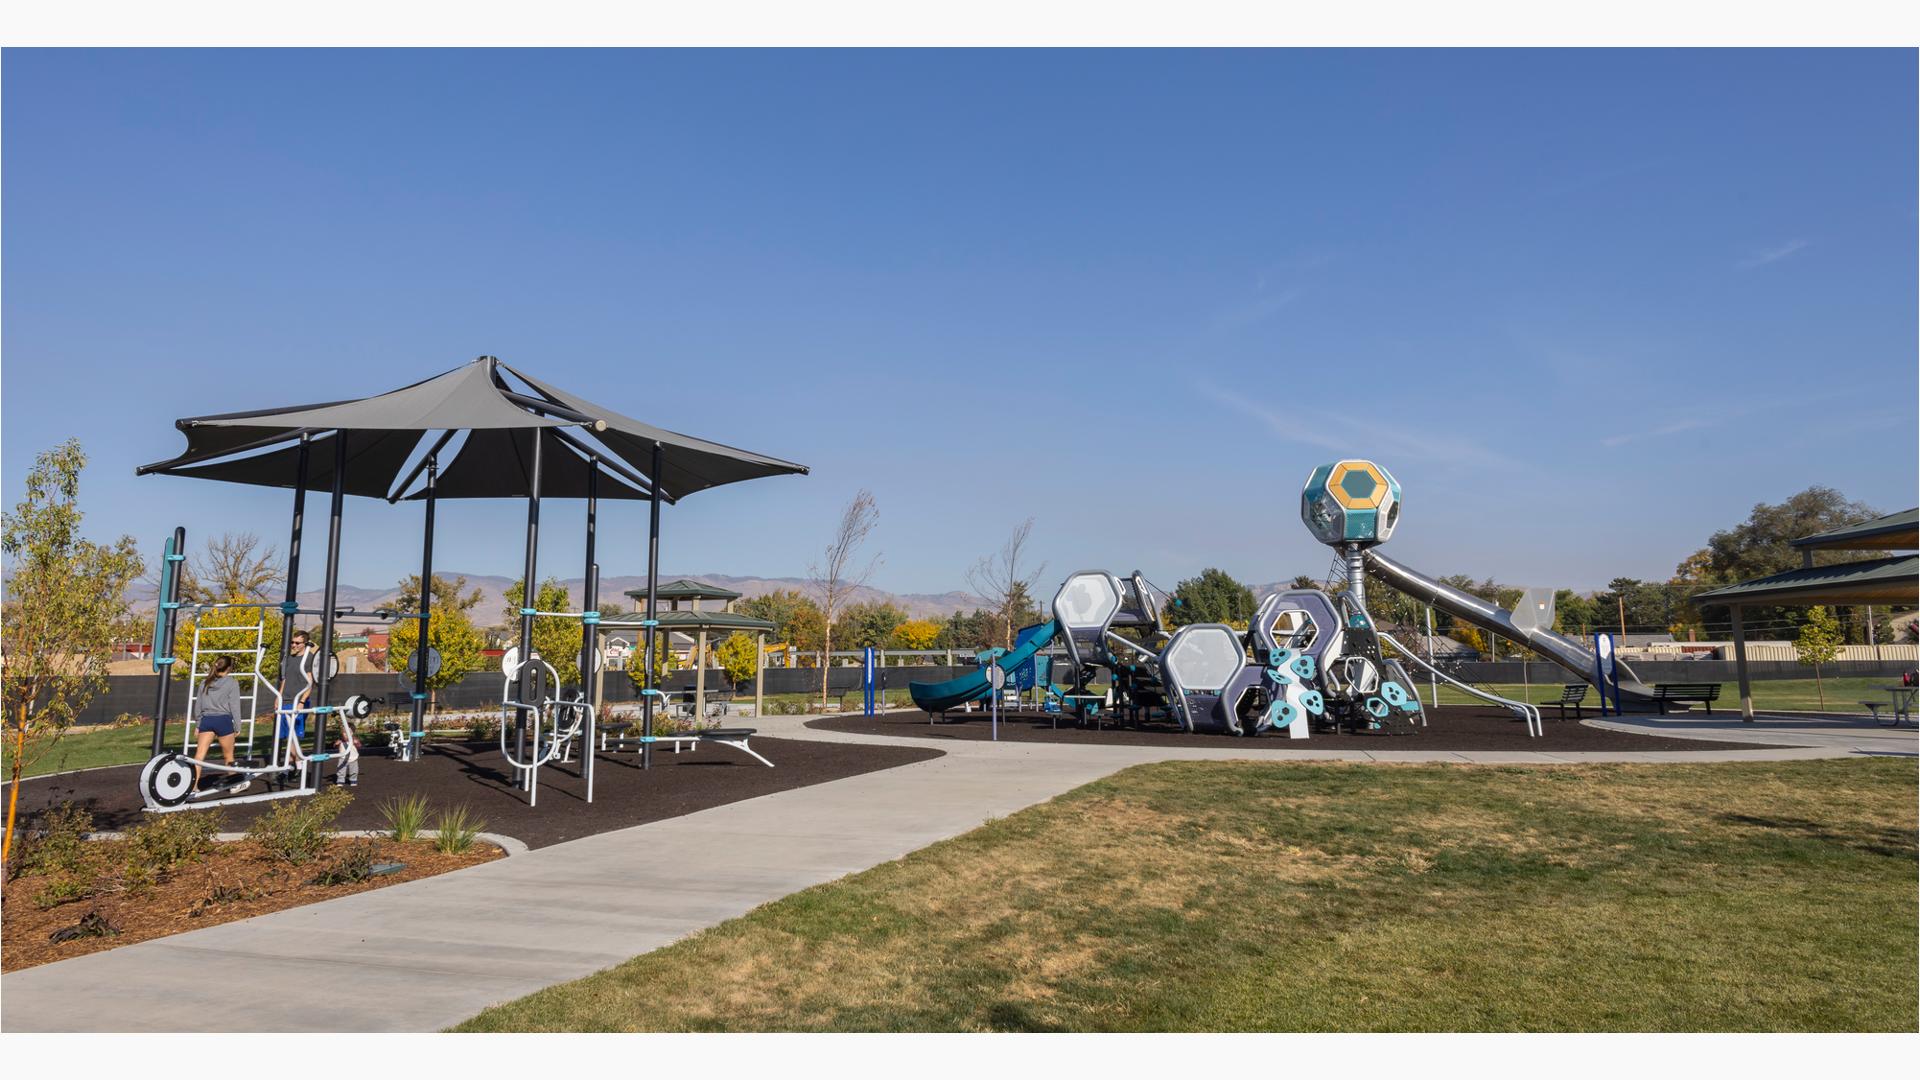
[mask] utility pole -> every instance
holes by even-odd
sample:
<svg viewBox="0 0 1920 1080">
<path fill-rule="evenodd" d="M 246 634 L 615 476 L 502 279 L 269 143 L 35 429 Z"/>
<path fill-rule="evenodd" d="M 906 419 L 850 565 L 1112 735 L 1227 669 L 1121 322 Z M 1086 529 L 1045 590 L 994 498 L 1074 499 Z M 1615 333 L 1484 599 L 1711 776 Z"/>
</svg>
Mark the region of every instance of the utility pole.
<svg viewBox="0 0 1920 1080">
<path fill-rule="evenodd" d="M 1624 611 L 1624 595 L 1616 597 L 1618 605 L 1620 628 L 1620 632 L 1623 644 L 1627 632 Z"/>
</svg>

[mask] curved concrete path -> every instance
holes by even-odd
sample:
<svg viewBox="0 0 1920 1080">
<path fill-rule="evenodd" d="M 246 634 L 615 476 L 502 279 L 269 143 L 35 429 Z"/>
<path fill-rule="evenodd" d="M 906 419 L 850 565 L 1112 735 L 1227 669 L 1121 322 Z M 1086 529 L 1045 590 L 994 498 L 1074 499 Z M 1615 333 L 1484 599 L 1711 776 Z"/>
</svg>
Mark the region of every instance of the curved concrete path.
<svg viewBox="0 0 1920 1080">
<path fill-rule="evenodd" d="M 780 793 L 541 849 L 457 872 L 51 964 L 0 977 L 0 1031 L 413 1031 L 442 1029 L 501 1002 L 620 963 L 795 891 L 877 865 L 1131 765 L 1153 761 L 1246 758 L 1231 748 L 1004 743 L 940 740 L 941 758 Z M 1607 753 L 1330 751 L 1288 753 L 1283 759 L 1564 764 L 1609 761 L 1782 760 L 1916 751 L 1913 731 L 1885 738 L 1849 727 L 1844 735 L 1803 720 L 1781 720 L 1778 727 L 1628 719 L 1619 723 L 1688 738 L 1775 739 L 1800 745 L 1776 750 Z M 898 744 L 895 737 L 816 731 L 796 717 L 766 717 L 758 725 L 768 736 Z"/>
</svg>

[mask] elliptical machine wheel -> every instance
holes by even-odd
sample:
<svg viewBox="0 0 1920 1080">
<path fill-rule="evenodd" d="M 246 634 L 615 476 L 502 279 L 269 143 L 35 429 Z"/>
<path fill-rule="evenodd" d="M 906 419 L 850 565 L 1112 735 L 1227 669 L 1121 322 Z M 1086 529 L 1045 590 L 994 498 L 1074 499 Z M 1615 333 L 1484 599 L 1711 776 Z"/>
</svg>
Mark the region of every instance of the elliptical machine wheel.
<svg viewBox="0 0 1920 1080">
<path fill-rule="evenodd" d="M 168 751 L 151 758 L 143 768 L 140 778 L 140 790 L 150 806 L 169 808 L 181 805 L 192 795 L 194 786 L 194 769 L 190 759 L 176 751 Z"/>
</svg>

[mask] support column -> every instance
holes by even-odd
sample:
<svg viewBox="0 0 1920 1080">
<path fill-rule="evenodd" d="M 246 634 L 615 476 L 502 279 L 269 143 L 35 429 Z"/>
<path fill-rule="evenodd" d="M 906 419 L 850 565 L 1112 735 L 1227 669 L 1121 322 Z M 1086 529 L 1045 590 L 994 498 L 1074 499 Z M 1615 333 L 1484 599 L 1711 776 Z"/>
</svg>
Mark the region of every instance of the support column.
<svg viewBox="0 0 1920 1080">
<path fill-rule="evenodd" d="M 1366 610 L 1365 580 L 1363 554 L 1363 549 L 1359 543 L 1349 542 L 1344 545 L 1348 590 L 1354 601 L 1362 610 Z"/>
<path fill-rule="evenodd" d="M 764 672 L 765 632 L 756 632 L 755 699 L 755 720 L 760 720 L 764 715 Z"/>
<path fill-rule="evenodd" d="M 426 475 L 421 582 L 417 624 L 417 657 L 406 761 L 415 761 L 423 748 L 427 697 L 429 635 L 432 598 L 432 561 L 436 503 L 437 455 L 429 455 Z"/>
<path fill-rule="evenodd" d="M 166 585 L 156 599 L 156 631 L 152 664 L 158 675 L 151 757 L 163 753 L 165 742 L 165 727 L 170 698 L 175 634 L 177 626 L 177 616 L 185 559 L 185 528 L 177 526 L 163 555 L 160 578 Z"/>
<path fill-rule="evenodd" d="M 541 429 L 529 429 L 532 433 L 531 469 L 523 569 L 523 593 L 518 651 L 520 666 L 517 673 L 515 699 L 523 704 L 530 697 L 533 668 L 530 661 L 533 649 L 532 640 L 538 585 L 536 576 L 543 438 Z M 526 761 L 526 710 L 523 706 L 515 709 L 515 739 L 519 760 Z"/>
<path fill-rule="evenodd" d="M 317 668 L 314 707 L 314 755 L 326 753 L 325 737 L 328 727 L 330 701 L 328 684 L 333 650 L 335 617 L 337 605 L 338 576 L 346 462 L 346 432 L 335 431 L 334 472 L 329 515 L 328 541 L 319 650 L 315 661 Z M 315 791 L 324 785 L 324 771 L 316 766 L 314 780 Z"/>
<path fill-rule="evenodd" d="M 597 504 L 600 464 L 596 458 L 589 461 L 588 493 L 586 503 L 585 540 L 585 562 L 581 626 L 582 646 L 580 657 L 580 693 L 590 706 L 582 744 L 582 769 L 586 787 L 586 802 L 593 801 L 597 716 L 599 704 L 598 661 L 600 657 L 598 568 L 596 560 Z"/>
<path fill-rule="evenodd" d="M 296 617 L 291 608 L 297 605 L 297 596 L 304 517 L 304 508 L 310 453 L 310 435 L 302 434 L 298 447 L 292 519 L 289 542 L 280 649 L 279 680 L 282 708 L 292 707 L 297 690 L 292 690 L 290 641 Z M 311 658 L 313 651 L 310 647 L 304 658 Z M 276 714 L 275 723 L 277 733 L 280 720 Z M 288 739 L 295 738 L 290 729 Z"/>
<path fill-rule="evenodd" d="M 1752 723 L 1754 719 L 1743 620 L 1743 609 L 1741 605 L 1731 605 L 1732 631 L 1736 664 L 1736 669 L 1743 722 Z"/>
<path fill-rule="evenodd" d="M 651 768 L 653 753 L 653 711 L 658 689 L 656 670 L 657 592 L 660 516 L 660 477 L 662 462 L 662 446 L 656 442 L 653 447 L 649 477 L 651 488 L 648 547 L 648 570 L 645 615 L 643 623 L 645 631 L 645 671 L 647 692 L 642 695 L 643 723 L 642 768 Z"/>
<path fill-rule="evenodd" d="M 707 665 L 707 651 L 708 633 L 705 627 L 697 629 L 695 654 L 696 660 L 695 691 L 695 724 L 703 723 L 705 717 L 704 702 L 705 673 Z M 696 600 L 695 609 L 697 613 L 698 604 Z"/>
</svg>

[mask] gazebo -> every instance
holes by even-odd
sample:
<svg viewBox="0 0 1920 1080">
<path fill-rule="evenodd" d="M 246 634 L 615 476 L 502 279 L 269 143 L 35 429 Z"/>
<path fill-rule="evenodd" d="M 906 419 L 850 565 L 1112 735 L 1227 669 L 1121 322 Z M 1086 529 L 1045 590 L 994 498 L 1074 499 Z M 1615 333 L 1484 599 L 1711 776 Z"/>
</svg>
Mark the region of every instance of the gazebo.
<svg viewBox="0 0 1920 1080">
<path fill-rule="evenodd" d="M 1743 618 L 1743 607 L 1760 605 L 1777 606 L 1915 604 L 1920 598 L 1920 554 L 1893 555 L 1821 566 L 1813 565 L 1814 553 L 1824 550 L 1913 551 L 1920 548 L 1920 507 L 1857 524 L 1797 539 L 1791 542 L 1804 555 L 1802 568 L 1753 579 L 1698 594 L 1691 599 L 1696 606 L 1723 605 L 1729 606 L 1743 721 L 1752 722 L 1753 714 Z"/>
<path fill-rule="evenodd" d="M 658 585 L 654 599 L 668 603 L 668 610 L 656 611 L 655 622 L 661 631 L 686 633 L 695 638 L 695 715 L 702 718 L 705 713 L 705 675 L 710 632 L 729 633 L 737 631 L 755 633 L 755 717 L 763 715 L 764 691 L 764 650 L 766 633 L 777 629 L 774 622 L 734 612 L 731 607 L 743 594 L 725 588 L 689 579 L 679 579 Z M 639 629 L 643 623 L 608 619 L 601 624 L 603 629 Z M 625 594 L 636 602 L 636 615 L 641 615 L 640 605 L 647 599 L 646 589 L 632 589 Z M 722 602 L 721 610 L 700 610 L 702 600 Z M 685 610 L 680 607 L 683 601 L 689 605 Z"/>
</svg>

